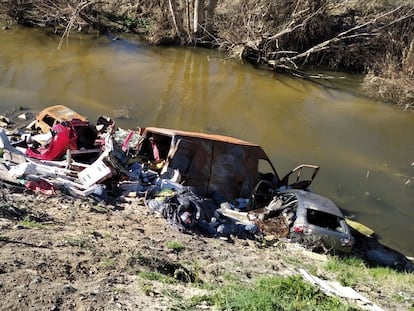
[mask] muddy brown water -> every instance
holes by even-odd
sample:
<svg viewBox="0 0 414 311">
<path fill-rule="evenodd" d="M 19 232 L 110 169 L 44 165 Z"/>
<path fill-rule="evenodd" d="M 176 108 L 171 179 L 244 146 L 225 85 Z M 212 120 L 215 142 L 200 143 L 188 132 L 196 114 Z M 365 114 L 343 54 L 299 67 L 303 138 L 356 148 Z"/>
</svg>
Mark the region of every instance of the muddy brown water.
<svg viewBox="0 0 414 311">
<path fill-rule="evenodd" d="M 156 126 L 229 135 L 258 143 L 265 149 L 281 176 L 300 163 L 318 164 L 322 167 L 313 185 L 314 191 L 330 198 L 357 220 L 374 229 L 383 243 L 410 256 L 414 255 L 414 144 L 414 114 L 399 111 L 390 106 L 353 95 L 359 86 L 358 77 L 335 73 L 336 83 L 349 91 L 342 92 L 301 80 L 274 74 L 228 59 L 211 50 L 151 47 L 133 37 L 117 40 L 110 36 L 92 37 L 74 35 L 58 49 L 59 38 L 40 31 L 13 26 L 10 30 L 0 30 L 0 110 L 4 111 L 21 105 L 39 109 L 56 104 L 66 105 L 86 116 L 93 122 L 101 115 L 116 117 L 117 124 L 125 128 Z"/>
</svg>

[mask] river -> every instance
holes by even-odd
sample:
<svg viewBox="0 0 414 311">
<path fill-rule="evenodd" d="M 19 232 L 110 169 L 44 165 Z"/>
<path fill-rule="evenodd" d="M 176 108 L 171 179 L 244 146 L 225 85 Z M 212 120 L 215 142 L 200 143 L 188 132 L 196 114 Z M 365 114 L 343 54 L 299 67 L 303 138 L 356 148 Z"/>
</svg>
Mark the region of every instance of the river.
<svg viewBox="0 0 414 311">
<path fill-rule="evenodd" d="M 281 176 L 300 163 L 319 164 L 321 169 L 313 185 L 314 191 L 330 198 L 359 221 L 374 229 L 382 243 L 410 256 L 414 256 L 414 245 L 411 239 L 414 233 L 414 114 L 400 111 L 390 106 L 353 95 L 359 86 L 358 77 L 337 73 L 334 82 L 348 91 L 337 91 L 332 88 L 262 70 L 228 59 L 214 51 L 203 49 L 184 49 L 173 47 L 151 47 L 133 37 L 121 41 L 109 36 L 93 37 L 74 35 L 58 49 L 59 38 L 41 31 L 14 26 L 9 30 L 0 30 L 0 110 L 4 111 L 19 106 L 27 106 L 39 110 L 50 105 L 63 104 L 86 116 L 93 122 L 101 115 L 118 116 L 117 124 L 123 128 L 157 126 L 229 135 L 258 143 L 265 149 Z"/>
</svg>

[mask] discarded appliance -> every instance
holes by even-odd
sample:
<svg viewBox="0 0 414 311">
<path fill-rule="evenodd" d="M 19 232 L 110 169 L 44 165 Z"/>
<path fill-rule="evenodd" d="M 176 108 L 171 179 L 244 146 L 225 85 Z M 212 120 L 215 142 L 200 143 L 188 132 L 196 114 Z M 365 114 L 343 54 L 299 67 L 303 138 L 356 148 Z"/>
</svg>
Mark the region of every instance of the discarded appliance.
<svg viewBox="0 0 414 311">
<path fill-rule="evenodd" d="M 78 176 L 81 182 L 86 186 L 91 186 L 94 184 L 98 183 L 103 180 L 110 177 L 112 174 L 111 168 L 105 164 L 103 160 L 97 160 L 88 167 L 84 169 L 78 173 Z"/>
</svg>

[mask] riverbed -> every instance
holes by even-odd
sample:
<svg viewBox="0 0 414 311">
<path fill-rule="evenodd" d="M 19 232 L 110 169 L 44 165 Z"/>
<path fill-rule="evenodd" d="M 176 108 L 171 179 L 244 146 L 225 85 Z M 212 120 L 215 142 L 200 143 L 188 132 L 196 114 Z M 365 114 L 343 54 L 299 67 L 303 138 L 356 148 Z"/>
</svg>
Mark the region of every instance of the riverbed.
<svg viewBox="0 0 414 311">
<path fill-rule="evenodd" d="M 218 52 L 206 49 L 149 46 L 137 37 L 112 35 L 96 37 L 74 34 L 58 49 L 60 37 L 37 30 L 13 26 L 8 30 L 0 30 L 0 111 L 22 106 L 39 110 L 50 105 L 63 104 L 86 116 L 93 123 L 101 114 L 114 117 L 118 126 L 126 128 L 156 126 L 229 135 L 258 143 L 264 148 L 281 176 L 300 163 L 316 164 L 322 167 L 312 187 L 314 191 L 330 198 L 354 218 L 375 230 L 381 242 L 410 256 L 414 256 L 414 246 L 411 241 L 414 231 L 414 114 L 401 111 L 389 105 L 373 101 L 358 95 L 360 77 L 337 72 L 329 74 L 336 79 L 317 79 L 317 83 L 273 73 L 230 59 Z"/>
</svg>

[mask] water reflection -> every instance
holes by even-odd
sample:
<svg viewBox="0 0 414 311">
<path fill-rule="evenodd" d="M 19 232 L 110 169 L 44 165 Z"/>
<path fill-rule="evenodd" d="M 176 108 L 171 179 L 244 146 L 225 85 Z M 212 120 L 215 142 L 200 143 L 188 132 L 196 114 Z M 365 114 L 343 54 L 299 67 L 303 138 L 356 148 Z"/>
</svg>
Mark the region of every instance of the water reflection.
<svg viewBox="0 0 414 311">
<path fill-rule="evenodd" d="M 109 37 L 89 38 L 78 37 L 69 41 L 69 45 L 57 50 L 59 38 L 46 35 L 40 31 L 15 28 L 0 32 L 2 51 L 0 55 L 0 108 L 4 110 L 21 105 L 39 109 L 53 104 L 64 104 L 94 120 L 101 115 L 112 115 L 122 109 L 124 118 L 116 120 L 119 126 L 131 127 L 152 125 L 230 135 L 253 141 L 263 146 L 282 176 L 295 165 L 302 163 L 317 163 L 322 167 L 313 187 L 316 192 L 326 195 L 377 232 L 384 243 L 412 255 L 414 251 L 410 238 L 414 233 L 414 165 L 414 115 L 394 110 L 390 107 L 304 81 L 276 75 L 228 60 L 210 50 L 148 47 L 136 38 L 119 41 Z M 358 84 L 348 78 L 343 81 L 349 89 Z"/>
</svg>

